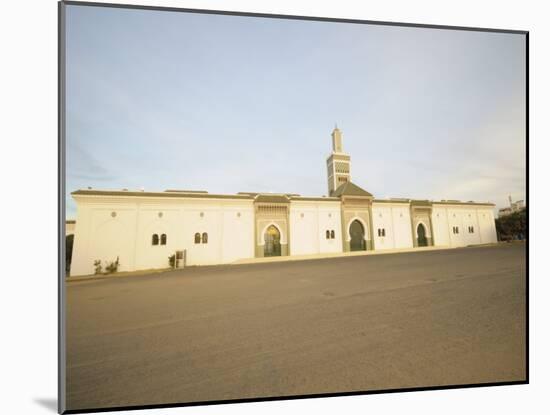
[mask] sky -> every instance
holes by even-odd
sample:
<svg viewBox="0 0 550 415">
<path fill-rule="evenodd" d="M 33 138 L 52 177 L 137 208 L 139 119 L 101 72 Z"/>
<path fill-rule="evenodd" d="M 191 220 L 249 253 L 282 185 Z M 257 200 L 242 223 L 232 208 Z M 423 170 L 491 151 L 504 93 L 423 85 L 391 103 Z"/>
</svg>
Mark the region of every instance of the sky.
<svg viewBox="0 0 550 415">
<path fill-rule="evenodd" d="M 331 153 L 331 133 L 336 123 L 343 134 L 344 151 L 351 155 L 351 180 L 378 198 L 453 199 L 496 203 L 497 207 L 507 206 L 509 197 L 524 200 L 526 191 L 525 39 L 523 35 L 374 25 L 106 8 L 71 5 L 67 6 L 66 93 L 66 186 L 67 218 L 75 218 L 77 208 L 69 193 L 80 188 L 162 191 L 168 189 L 205 190 L 211 193 L 268 192 L 321 196 L 327 194 L 326 159 Z"/>
</svg>

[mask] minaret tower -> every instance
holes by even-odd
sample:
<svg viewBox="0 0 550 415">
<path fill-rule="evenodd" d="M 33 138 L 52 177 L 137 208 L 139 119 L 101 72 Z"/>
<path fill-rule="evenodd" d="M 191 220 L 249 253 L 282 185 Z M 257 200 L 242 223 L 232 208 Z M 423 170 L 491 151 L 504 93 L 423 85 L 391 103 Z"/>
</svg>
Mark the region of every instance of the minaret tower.
<svg viewBox="0 0 550 415">
<path fill-rule="evenodd" d="M 333 192 L 339 187 L 344 184 L 351 181 L 350 170 L 350 156 L 343 152 L 342 139 L 342 134 L 336 125 L 332 133 L 332 153 L 327 159 L 328 187 L 328 195 L 332 196 Z"/>
</svg>

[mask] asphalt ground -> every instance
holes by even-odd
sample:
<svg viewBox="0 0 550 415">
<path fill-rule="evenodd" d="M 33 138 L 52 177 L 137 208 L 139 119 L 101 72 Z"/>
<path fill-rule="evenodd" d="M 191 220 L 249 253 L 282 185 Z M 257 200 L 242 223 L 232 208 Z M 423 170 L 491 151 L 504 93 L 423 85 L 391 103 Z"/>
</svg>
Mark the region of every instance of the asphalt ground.
<svg viewBox="0 0 550 415">
<path fill-rule="evenodd" d="M 526 261 L 524 243 L 497 246 L 290 262 L 188 268 L 165 273 L 67 283 L 67 409 L 82 409 L 315 394 L 463 384 L 521 381 L 526 378 Z"/>
</svg>

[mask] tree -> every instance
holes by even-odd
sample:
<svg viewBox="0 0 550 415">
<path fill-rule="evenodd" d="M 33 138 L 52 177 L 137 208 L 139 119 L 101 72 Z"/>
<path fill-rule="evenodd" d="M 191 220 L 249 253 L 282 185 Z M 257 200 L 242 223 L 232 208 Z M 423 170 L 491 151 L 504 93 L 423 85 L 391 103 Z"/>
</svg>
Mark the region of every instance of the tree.
<svg viewBox="0 0 550 415">
<path fill-rule="evenodd" d="M 525 207 L 519 211 L 510 214 L 496 219 L 495 221 L 498 239 L 502 241 L 517 240 L 524 240 L 527 236 L 527 211 Z"/>
</svg>

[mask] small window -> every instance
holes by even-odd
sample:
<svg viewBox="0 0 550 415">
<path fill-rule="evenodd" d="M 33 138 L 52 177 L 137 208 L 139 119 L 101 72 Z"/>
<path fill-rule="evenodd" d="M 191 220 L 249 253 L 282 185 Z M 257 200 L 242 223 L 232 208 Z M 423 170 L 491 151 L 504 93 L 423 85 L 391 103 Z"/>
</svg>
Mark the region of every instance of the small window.
<svg viewBox="0 0 550 415">
<path fill-rule="evenodd" d="M 200 233 L 195 233 L 194 239 L 194 243 L 196 244 L 200 244 L 201 242 L 201 237 Z"/>
<path fill-rule="evenodd" d="M 152 245 L 158 245 L 159 243 L 159 238 L 158 234 L 153 234 L 152 237 Z"/>
<path fill-rule="evenodd" d="M 166 234 L 162 234 L 160 240 L 160 244 L 162 245 L 166 245 L 167 240 L 167 236 Z"/>
<path fill-rule="evenodd" d="M 378 236 L 381 237 L 385 237 L 385 228 L 379 228 L 378 231 Z"/>
<path fill-rule="evenodd" d="M 385 232 L 385 228 L 383 228 L 382 231 L 382 236 L 385 237 L 386 236 Z"/>
<path fill-rule="evenodd" d="M 326 239 L 330 239 L 330 231 L 328 230 L 326 230 Z"/>
<path fill-rule="evenodd" d="M 335 231 L 333 230 L 331 230 L 330 234 L 330 238 L 333 239 L 335 238 Z"/>
<path fill-rule="evenodd" d="M 202 243 L 204 244 L 208 243 L 208 235 L 207 233 L 203 233 L 202 236 Z"/>
</svg>

